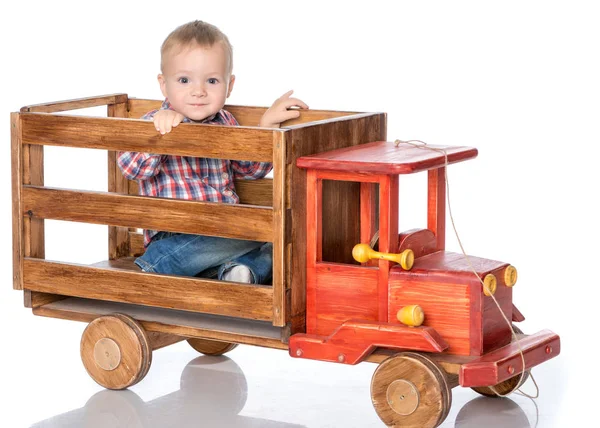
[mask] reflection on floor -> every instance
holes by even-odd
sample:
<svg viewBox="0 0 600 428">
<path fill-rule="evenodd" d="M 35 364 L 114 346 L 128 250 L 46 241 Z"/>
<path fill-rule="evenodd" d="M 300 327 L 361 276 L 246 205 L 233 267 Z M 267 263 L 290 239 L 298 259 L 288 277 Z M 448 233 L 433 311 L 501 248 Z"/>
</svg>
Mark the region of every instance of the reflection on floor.
<svg viewBox="0 0 600 428">
<path fill-rule="evenodd" d="M 225 428 L 282 428 L 305 427 L 297 424 L 239 415 L 248 397 L 248 384 L 243 371 L 231 358 L 224 356 L 201 356 L 192 360 L 185 366 L 180 379 L 180 389 L 147 402 L 143 401 L 136 393 L 130 390 L 119 391 L 103 390 L 91 396 L 83 407 L 34 424 L 31 428 L 66 428 L 70 427 L 103 428 L 212 427 Z M 531 428 L 527 415 L 520 406 L 509 398 L 494 398 L 478 397 L 466 402 L 456 416 L 453 422 L 449 417 L 441 427 L 469 428 L 494 427 Z M 345 421 L 339 426 L 361 428 L 362 424 L 358 420 L 354 426 Z"/>
</svg>

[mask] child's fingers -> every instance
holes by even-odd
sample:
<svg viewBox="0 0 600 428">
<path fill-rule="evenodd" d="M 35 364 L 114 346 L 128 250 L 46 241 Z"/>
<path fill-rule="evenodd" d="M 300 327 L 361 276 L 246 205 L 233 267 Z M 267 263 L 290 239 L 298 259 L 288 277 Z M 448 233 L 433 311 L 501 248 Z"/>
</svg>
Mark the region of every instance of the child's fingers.
<svg viewBox="0 0 600 428">
<path fill-rule="evenodd" d="M 288 91 L 278 98 L 278 100 L 282 100 L 288 98 L 294 91 L 292 90 L 290 90 Z"/>
<path fill-rule="evenodd" d="M 287 110 L 288 108 L 295 106 L 303 109 L 307 109 L 309 108 L 307 104 L 303 102 L 303 101 L 296 98 L 288 98 L 283 104 Z"/>
</svg>

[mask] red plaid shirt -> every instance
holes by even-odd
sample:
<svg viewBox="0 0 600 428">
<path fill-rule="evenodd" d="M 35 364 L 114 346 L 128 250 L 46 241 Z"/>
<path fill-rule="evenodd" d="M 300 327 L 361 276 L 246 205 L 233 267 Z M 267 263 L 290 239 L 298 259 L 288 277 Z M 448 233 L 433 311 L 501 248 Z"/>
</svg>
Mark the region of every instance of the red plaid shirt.
<svg viewBox="0 0 600 428">
<path fill-rule="evenodd" d="M 119 152 L 117 162 L 124 176 L 131 180 L 137 180 L 139 185 L 139 194 L 145 196 L 230 203 L 239 203 L 239 199 L 234 186 L 234 179 L 258 179 L 267 175 L 272 169 L 272 163 L 177 156 L 132 152 Z M 222 109 L 215 115 L 200 122 L 195 122 L 187 118 L 183 119 L 183 123 L 197 123 L 221 125 L 238 126 L 236 119 L 228 112 Z M 151 230 L 144 230 L 144 247 L 148 246 L 153 236 L 159 232 Z M 147 120 L 152 120 L 158 110 L 152 110 L 141 118 Z M 166 99 L 160 109 L 172 109 L 169 103 Z"/>
</svg>

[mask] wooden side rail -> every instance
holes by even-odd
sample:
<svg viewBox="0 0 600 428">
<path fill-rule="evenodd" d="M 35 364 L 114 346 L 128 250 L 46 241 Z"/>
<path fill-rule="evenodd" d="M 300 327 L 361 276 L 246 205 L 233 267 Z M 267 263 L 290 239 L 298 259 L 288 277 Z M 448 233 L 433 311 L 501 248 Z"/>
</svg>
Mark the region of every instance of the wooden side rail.
<svg viewBox="0 0 600 428">
<path fill-rule="evenodd" d="M 126 94 L 112 94 L 110 95 L 106 95 L 53 102 L 26 106 L 19 111 L 23 112 L 52 113 L 100 106 L 127 103 L 128 98 Z"/>
<path fill-rule="evenodd" d="M 152 122 L 148 121 L 110 117 L 104 118 L 44 114 L 40 113 L 25 113 L 21 115 L 22 127 L 22 144 L 47 145 L 99 149 L 118 151 L 129 151 L 187 156 L 234 159 L 265 162 L 271 162 L 273 158 L 273 140 L 275 135 L 285 131 L 271 129 L 251 128 L 196 124 L 182 124 L 173 132 L 163 135 L 157 132 Z"/>
<path fill-rule="evenodd" d="M 242 284 L 196 278 L 166 275 L 150 275 L 140 271 L 112 268 L 108 265 L 100 267 L 48 261 L 37 259 L 25 258 L 24 263 L 23 278 L 24 288 L 33 291 L 119 302 L 132 303 L 151 306 L 209 313 L 256 320 L 271 321 L 273 316 L 273 290 L 272 286 Z"/>
<path fill-rule="evenodd" d="M 30 218 L 72 221 L 130 227 L 216 236 L 231 238 L 273 242 L 273 209 L 266 207 L 257 207 L 245 205 L 227 204 L 115 194 L 107 192 L 77 191 L 35 186 L 23 186 L 21 195 L 22 203 L 22 215 Z M 222 227 L 233 224 L 237 227 Z"/>
<path fill-rule="evenodd" d="M 257 127 L 263 114 L 268 109 L 265 107 L 226 105 L 223 107 L 232 114 L 241 126 Z M 300 117 L 287 121 L 282 124 L 283 127 L 304 123 L 342 117 L 357 114 L 353 112 L 318 110 L 314 110 L 300 110 Z M 162 101 L 157 100 L 130 98 L 128 101 L 128 108 L 127 117 L 136 119 L 141 117 L 152 110 L 160 108 Z"/>
<path fill-rule="evenodd" d="M 13 223 L 13 288 L 28 290 L 32 299 L 38 293 L 94 298 L 168 307 L 270 321 L 274 326 L 283 326 L 287 323 L 285 253 L 286 243 L 287 165 L 288 150 L 285 130 L 190 124 L 183 124 L 170 134 L 159 135 L 151 122 L 127 118 L 127 96 L 115 95 L 25 107 L 22 113 L 11 114 L 12 140 Z M 257 288 L 234 285 L 224 287 L 218 282 L 192 279 L 180 290 L 181 283 L 171 290 L 155 275 L 138 272 L 114 271 L 105 275 L 96 269 L 88 271 L 86 267 L 68 264 L 56 264 L 44 261 L 44 218 L 109 225 L 109 260 L 118 260 L 131 254 L 131 237 L 137 228 L 171 231 L 259 241 L 273 242 L 273 287 Z M 267 206 L 222 204 L 129 195 L 129 185 L 116 166 L 116 155 L 120 150 L 186 156 L 235 159 L 273 163 L 273 180 L 265 180 L 264 184 L 243 186 L 250 198 L 259 200 Z M 107 150 L 109 163 L 109 193 L 43 187 L 43 145 Z M 47 113 L 108 104 L 108 117 L 67 116 Z M 129 290 L 107 291 L 107 286 L 91 279 L 97 276 L 111 278 L 105 283 L 123 284 L 123 275 L 136 275 Z M 148 302 L 140 293 L 140 284 L 149 284 L 155 293 Z M 185 304 L 180 296 L 192 294 L 198 303 L 191 306 Z M 87 274 L 90 278 L 87 287 L 76 288 Z M 230 304 L 237 305 L 235 310 L 224 309 Z M 163 294 L 174 296 L 171 303 Z M 235 228 L 223 227 L 228 224 L 236 224 Z M 65 285 L 68 281 L 78 285 Z"/>
</svg>

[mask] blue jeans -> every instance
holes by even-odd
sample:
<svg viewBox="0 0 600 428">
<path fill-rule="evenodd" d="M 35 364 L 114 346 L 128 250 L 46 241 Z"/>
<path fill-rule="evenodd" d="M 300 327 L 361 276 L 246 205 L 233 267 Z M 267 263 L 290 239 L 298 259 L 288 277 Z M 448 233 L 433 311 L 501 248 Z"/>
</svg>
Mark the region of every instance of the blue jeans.
<svg viewBox="0 0 600 428">
<path fill-rule="evenodd" d="M 186 234 L 167 232 L 159 232 L 152 240 L 145 253 L 136 259 L 135 263 L 145 272 L 191 276 L 197 276 L 222 279 L 223 274 L 237 265 L 244 265 L 250 269 L 254 284 L 264 284 L 271 279 L 272 271 L 272 244 L 268 243 L 199 235 Z"/>
</svg>

